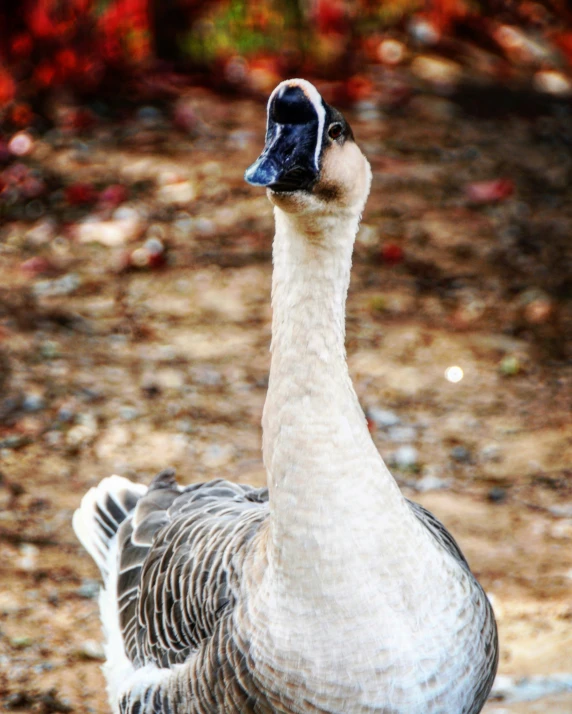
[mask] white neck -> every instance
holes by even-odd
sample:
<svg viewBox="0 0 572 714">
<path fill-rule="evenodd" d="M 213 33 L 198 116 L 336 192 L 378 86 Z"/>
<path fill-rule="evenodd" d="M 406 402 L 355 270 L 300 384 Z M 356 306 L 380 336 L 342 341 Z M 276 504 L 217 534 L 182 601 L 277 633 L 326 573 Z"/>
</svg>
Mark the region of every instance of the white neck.
<svg viewBox="0 0 572 714">
<path fill-rule="evenodd" d="M 309 217 L 289 214 L 277 207 L 275 211 L 276 231 L 274 246 L 272 356 L 268 394 L 263 417 L 263 455 L 268 474 L 271 507 L 270 554 L 274 566 L 282 571 L 284 580 L 312 588 L 308 577 L 300 577 L 300 571 L 316 574 L 322 586 L 328 575 L 324 571 L 325 563 L 332 572 L 347 565 L 348 554 L 377 557 L 383 537 L 389 538 L 392 518 L 387 514 L 403 512 L 404 499 L 374 446 L 348 373 L 345 351 L 345 306 L 350 273 L 353 244 L 359 221 L 359 213 L 351 210 Z"/>
</svg>

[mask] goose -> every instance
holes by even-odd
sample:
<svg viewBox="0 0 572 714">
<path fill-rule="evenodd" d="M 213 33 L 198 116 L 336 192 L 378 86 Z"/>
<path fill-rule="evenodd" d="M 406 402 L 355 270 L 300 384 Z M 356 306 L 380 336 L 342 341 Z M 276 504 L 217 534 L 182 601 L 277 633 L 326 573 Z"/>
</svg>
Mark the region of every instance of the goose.
<svg viewBox="0 0 572 714">
<path fill-rule="evenodd" d="M 373 443 L 349 375 L 344 347 L 345 309 L 354 240 L 371 183 L 371 169 L 343 115 L 327 104 L 309 81 L 294 79 L 281 82 L 268 99 L 265 150 L 244 175 L 251 185 L 265 187 L 274 211 L 276 229 L 273 252 L 271 369 L 263 417 L 263 456 L 269 487 L 261 489 L 221 480 L 179 486 L 172 470 L 161 471 L 148 488 L 114 474 L 86 493 L 72 521 L 76 534 L 101 570 L 104 584 L 99 601 L 106 640 L 104 669 L 112 711 L 126 714 L 476 714 L 481 711 L 495 676 L 498 657 L 497 629 L 491 606 L 455 540 L 431 513 L 404 497 Z"/>
</svg>

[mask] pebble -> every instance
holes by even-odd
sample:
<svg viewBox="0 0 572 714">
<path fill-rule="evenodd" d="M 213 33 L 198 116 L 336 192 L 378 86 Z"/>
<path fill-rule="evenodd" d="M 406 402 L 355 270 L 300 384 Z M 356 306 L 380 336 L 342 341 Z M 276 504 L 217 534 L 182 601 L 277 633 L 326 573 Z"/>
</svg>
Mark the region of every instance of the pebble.
<svg viewBox="0 0 572 714">
<path fill-rule="evenodd" d="M 41 343 L 39 347 L 40 356 L 44 359 L 47 360 L 55 359 L 61 356 L 60 345 L 56 342 L 52 340 L 46 340 Z"/>
<path fill-rule="evenodd" d="M 207 386 L 217 386 L 222 384 L 222 376 L 217 370 L 206 367 L 199 367 L 191 369 L 192 378 L 195 383 Z"/>
<path fill-rule="evenodd" d="M 400 418 L 393 412 L 388 410 L 384 410 L 377 407 L 370 407 L 367 411 L 367 415 L 374 423 L 377 428 L 386 429 L 397 425 L 401 423 Z"/>
<path fill-rule="evenodd" d="M 425 492 L 445 489 L 449 487 L 450 481 L 438 477 L 432 474 L 428 473 L 416 482 L 415 489 L 421 492 Z"/>
<path fill-rule="evenodd" d="M 572 95 L 572 82 L 564 73 L 554 70 L 543 70 L 538 72 L 534 75 L 533 82 L 534 87 L 539 91 L 559 97 L 568 97 Z"/>
<path fill-rule="evenodd" d="M 411 65 L 411 72 L 421 79 L 444 88 L 451 88 L 455 86 L 461 78 L 462 74 L 462 67 L 456 62 L 440 57 L 425 55 L 420 55 L 414 59 Z"/>
<path fill-rule="evenodd" d="M 76 448 L 88 443 L 97 435 L 98 427 L 96 418 L 92 414 L 87 413 L 78 415 L 78 424 L 72 427 L 66 434 L 66 443 L 69 447 Z"/>
<path fill-rule="evenodd" d="M 558 504 L 560 505 L 549 506 L 548 509 L 552 514 L 558 517 L 572 518 L 572 504 Z"/>
<path fill-rule="evenodd" d="M 63 406 L 57 411 L 57 421 L 64 423 L 69 423 L 73 421 L 75 417 L 75 411 L 69 407 Z"/>
<path fill-rule="evenodd" d="M 20 546 L 20 556 L 17 561 L 19 569 L 29 572 L 33 571 L 36 569 L 38 557 L 40 552 L 38 547 L 29 543 L 25 543 Z"/>
<path fill-rule="evenodd" d="M 45 408 L 45 399 L 40 395 L 31 393 L 25 395 L 23 400 L 22 405 L 23 410 L 27 412 L 32 413 L 40 411 Z"/>
<path fill-rule="evenodd" d="M 81 286 L 81 279 L 77 273 L 69 273 L 59 278 L 51 280 L 43 280 L 36 283 L 33 287 L 33 292 L 36 297 L 49 297 L 70 295 L 76 291 Z"/>
<path fill-rule="evenodd" d="M 30 436 L 21 435 L 13 434 L 15 435 L 10 435 L 0 440 L 0 449 L 17 449 L 27 445 L 31 442 Z"/>
<path fill-rule="evenodd" d="M 368 248 L 374 248 L 378 246 L 380 239 L 379 232 L 376 226 L 362 223 L 356 237 L 357 243 Z"/>
<path fill-rule="evenodd" d="M 481 461 L 486 462 L 498 462 L 502 461 L 502 453 L 500 447 L 494 443 L 483 446 L 479 453 L 479 457 Z"/>
<path fill-rule="evenodd" d="M 429 46 L 437 43 L 440 39 L 441 34 L 436 25 L 429 19 L 422 16 L 414 15 L 410 20 L 408 26 L 408 30 L 413 39 L 420 44 Z"/>
<path fill-rule="evenodd" d="M 102 645 L 98 642 L 94 640 L 86 640 L 81 644 L 77 650 L 77 655 L 83 659 L 102 661 L 105 660 L 105 653 Z"/>
<path fill-rule="evenodd" d="M 400 443 L 407 443 L 415 440 L 417 436 L 416 430 L 410 426 L 393 426 L 388 429 L 388 436 L 390 440 Z"/>
<path fill-rule="evenodd" d="M 152 106 L 143 106 L 138 109 L 136 113 L 136 117 L 141 123 L 147 127 L 151 127 L 155 125 L 162 120 L 163 116 L 161 111 L 157 108 Z"/>
<path fill-rule="evenodd" d="M 25 236 L 26 240 L 30 245 L 39 246 L 49 243 L 55 236 L 56 232 L 56 224 L 53 218 L 44 218 L 36 223 L 31 229 L 26 232 Z"/>
<path fill-rule="evenodd" d="M 126 421 L 132 421 L 136 419 L 140 416 L 140 412 L 137 408 L 130 406 L 124 406 L 119 408 L 119 414 L 120 418 Z"/>
<path fill-rule="evenodd" d="M 194 200 L 197 194 L 196 186 L 189 180 L 175 183 L 170 183 L 160 186 L 157 192 L 157 196 L 158 200 L 165 204 L 172 205 L 181 205 L 186 204 Z"/>
<path fill-rule="evenodd" d="M 458 463 L 471 463 L 471 454 L 469 450 L 465 447 L 461 445 L 456 445 L 451 449 L 450 454 L 451 459 L 452 459 Z"/>
<path fill-rule="evenodd" d="M 413 470 L 418 466 L 419 456 L 417 449 L 411 445 L 403 445 L 394 452 L 392 459 L 393 463 L 399 468 L 405 470 Z"/>
<path fill-rule="evenodd" d="M 138 215 L 125 215 L 124 217 L 114 218 L 108 221 L 104 221 L 91 217 L 84 222 L 76 224 L 74 231 L 75 239 L 81 243 L 90 243 L 95 242 L 110 247 L 116 247 L 121 246 L 138 238 L 144 230 L 144 223 Z M 119 208 L 114 214 L 114 216 L 124 209 Z"/>
<path fill-rule="evenodd" d="M 98 597 L 101 587 L 100 582 L 96 580 L 92 579 L 84 579 L 81 584 L 79 588 L 77 588 L 76 592 L 79 597 L 86 599 L 94 599 Z"/>
<path fill-rule="evenodd" d="M 500 503 L 506 500 L 507 493 L 505 489 L 501 487 L 495 486 L 490 489 L 488 493 L 488 499 L 493 503 Z"/>
<path fill-rule="evenodd" d="M 508 702 L 514 702 L 533 701 L 549 695 L 554 695 L 566 692 L 572 691 L 572 673 L 557 673 L 550 675 L 537 675 L 516 679 L 507 675 L 497 675 L 491 694 L 493 698 Z"/>
</svg>

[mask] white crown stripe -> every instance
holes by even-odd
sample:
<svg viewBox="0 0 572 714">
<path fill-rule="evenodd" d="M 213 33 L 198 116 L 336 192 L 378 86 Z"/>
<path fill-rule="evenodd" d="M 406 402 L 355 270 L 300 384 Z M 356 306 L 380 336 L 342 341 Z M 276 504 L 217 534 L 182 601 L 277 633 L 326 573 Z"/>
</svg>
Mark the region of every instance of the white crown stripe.
<svg viewBox="0 0 572 714">
<path fill-rule="evenodd" d="M 314 158 L 316 170 L 319 170 L 319 159 L 324 130 L 326 113 L 323 104 L 321 96 L 315 87 L 309 82 L 303 79 L 298 78 L 296 79 L 286 80 L 279 84 L 272 93 L 269 98 L 267 106 L 267 131 L 270 114 L 270 107 L 275 95 L 284 87 L 299 87 L 303 92 L 314 108 L 317 114 L 318 122 L 317 142 L 314 154 Z"/>
</svg>

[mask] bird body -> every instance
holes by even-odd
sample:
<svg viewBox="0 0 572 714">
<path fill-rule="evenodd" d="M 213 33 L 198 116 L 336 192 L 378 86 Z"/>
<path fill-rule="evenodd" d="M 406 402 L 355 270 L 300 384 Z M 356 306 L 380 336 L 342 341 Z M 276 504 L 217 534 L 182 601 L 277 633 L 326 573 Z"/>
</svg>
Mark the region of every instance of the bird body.
<svg viewBox="0 0 572 714">
<path fill-rule="evenodd" d="M 263 417 L 263 457 L 268 476 L 268 489 L 255 489 L 220 480 L 181 488 L 170 471 L 160 474 L 148 489 L 113 476 L 88 493 L 74 519 L 75 531 L 102 570 L 106 584 L 100 603 L 108 641 L 106 673 L 111 706 L 122 714 L 327 714 L 478 714 L 492 685 L 497 663 L 497 634 L 491 606 L 452 537 L 428 511 L 404 498 L 373 443 L 348 372 L 345 353 L 345 308 L 353 244 L 371 181 L 371 171 L 342 115 L 324 103 L 313 86 L 301 79 L 280 84 L 269 99 L 266 149 L 245 176 L 253 184 L 266 186 L 275 210 L 276 234 L 274 242 L 272 358 L 268 391 Z"/>
</svg>

